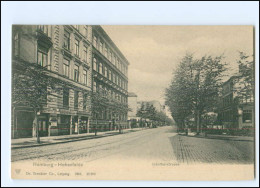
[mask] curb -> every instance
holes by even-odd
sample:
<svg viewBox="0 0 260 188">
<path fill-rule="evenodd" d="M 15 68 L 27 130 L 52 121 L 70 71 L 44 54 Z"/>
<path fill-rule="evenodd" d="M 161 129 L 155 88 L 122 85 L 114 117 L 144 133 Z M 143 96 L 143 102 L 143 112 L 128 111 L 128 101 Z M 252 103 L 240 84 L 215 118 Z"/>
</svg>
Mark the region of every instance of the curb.
<svg viewBox="0 0 260 188">
<path fill-rule="evenodd" d="M 39 144 L 29 145 L 12 147 L 11 145 L 11 150 L 26 148 L 33 147 L 37 147 L 49 145 L 60 144 L 71 142 L 74 142 L 84 140 L 99 138 L 104 137 L 113 136 L 120 135 L 120 134 L 119 132 L 115 132 L 119 134 L 114 134 L 110 135 L 106 133 L 102 135 L 96 135 L 98 136 L 93 135 L 91 138 L 91 135 L 82 138 L 82 137 L 78 139 L 74 138 L 76 139 L 66 140 L 67 141 L 54 142 Z M 136 132 L 138 131 L 147 130 L 145 129 L 139 129 L 141 130 L 136 130 Z M 121 133 L 122 134 L 126 134 L 127 132 L 123 133 Z"/>
<path fill-rule="evenodd" d="M 233 141 L 231 140 L 236 141 L 245 141 L 254 142 L 254 138 L 252 136 L 252 140 L 249 138 L 242 139 L 239 137 L 229 137 L 221 136 L 223 137 L 219 136 L 211 135 L 208 134 L 207 136 L 199 135 L 191 135 L 179 134 L 177 135 L 184 136 L 199 138 L 204 138 L 213 139 L 224 140 L 228 140 Z"/>
</svg>

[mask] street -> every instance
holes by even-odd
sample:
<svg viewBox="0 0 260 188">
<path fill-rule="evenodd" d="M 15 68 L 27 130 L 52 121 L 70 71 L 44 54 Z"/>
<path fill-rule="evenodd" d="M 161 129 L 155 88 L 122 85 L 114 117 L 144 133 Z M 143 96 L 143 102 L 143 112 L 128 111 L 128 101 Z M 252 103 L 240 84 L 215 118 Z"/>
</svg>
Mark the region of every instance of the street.
<svg viewBox="0 0 260 188">
<path fill-rule="evenodd" d="M 71 160 L 89 162 L 103 160 L 117 159 L 121 158 L 127 160 L 140 160 L 164 162 L 171 162 L 175 164 L 210 163 L 223 164 L 241 163 L 240 164 L 254 164 L 254 142 L 250 141 L 240 140 L 214 139 L 178 135 L 172 126 L 167 127 L 163 127 L 151 129 L 146 129 L 134 132 L 130 132 L 123 134 L 94 139 L 49 145 L 37 147 L 21 148 L 12 150 L 12 162 L 20 161 L 51 160 Z"/>
</svg>

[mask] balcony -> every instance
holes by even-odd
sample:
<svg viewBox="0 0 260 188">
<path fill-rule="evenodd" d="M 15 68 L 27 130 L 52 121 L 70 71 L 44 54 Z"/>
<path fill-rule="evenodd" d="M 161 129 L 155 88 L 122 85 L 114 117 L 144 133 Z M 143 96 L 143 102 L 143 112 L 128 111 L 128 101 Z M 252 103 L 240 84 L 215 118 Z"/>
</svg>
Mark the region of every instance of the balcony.
<svg viewBox="0 0 260 188">
<path fill-rule="evenodd" d="M 45 48 L 48 49 L 53 45 L 52 39 L 49 37 L 48 36 L 46 32 L 45 34 L 42 30 L 38 29 L 37 28 L 36 36 L 39 44 Z"/>
</svg>

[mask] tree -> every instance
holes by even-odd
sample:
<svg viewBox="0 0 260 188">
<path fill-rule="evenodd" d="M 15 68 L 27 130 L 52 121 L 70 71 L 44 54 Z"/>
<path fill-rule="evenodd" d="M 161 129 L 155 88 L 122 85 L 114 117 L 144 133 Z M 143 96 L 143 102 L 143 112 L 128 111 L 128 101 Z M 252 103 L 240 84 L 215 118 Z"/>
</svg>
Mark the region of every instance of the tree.
<svg viewBox="0 0 260 188">
<path fill-rule="evenodd" d="M 45 74 L 44 70 L 46 70 L 45 68 L 41 67 L 36 64 L 21 61 L 18 63 L 13 63 L 12 82 L 12 86 L 13 90 L 12 95 L 12 103 L 14 107 L 21 105 L 24 105 L 30 107 L 34 110 L 34 128 L 36 132 L 37 142 L 40 142 L 39 127 L 38 123 L 37 114 L 47 103 L 47 95 L 49 91 L 48 88 L 54 89 L 56 83 L 57 85 L 57 80 L 50 77 Z"/>
<path fill-rule="evenodd" d="M 201 129 L 201 114 L 214 110 L 216 107 L 217 99 L 219 95 L 219 89 L 222 84 L 222 79 L 224 75 L 226 68 L 226 64 L 223 60 L 223 55 L 214 57 L 210 56 L 204 56 L 198 59 L 194 59 L 193 54 L 186 54 L 180 63 L 177 69 L 174 73 L 172 81 L 170 87 L 166 89 L 166 105 L 168 105 L 172 113 L 173 118 L 181 128 L 184 128 L 185 119 L 191 115 L 195 116 L 195 122 L 197 129 L 197 133 L 199 133 Z"/>
<path fill-rule="evenodd" d="M 136 115 L 139 117 L 143 118 L 144 119 L 148 119 L 154 122 L 158 122 L 164 124 L 172 124 L 172 120 L 166 116 L 166 114 L 162 112 L 158 112 L 152 104 L 151 106 L 148 102 L 145 106 L 144 103 L 142 103 L 141 108 L 138 110 Z"/>
<path fill-rule="evenodd" d="M 103 111 L 110 110 L 108 111 L 112 112 L 114 117 L 113 117 L 114 119 L 116 115 L 125 114 L 129 111 L 131 110 L 128 105 L 129 104 L 125 104 L 113 99 L 113 98 L 105 93 L 105 90 L 99 89 L 99 91 L 97 92 L 92 92 L 92 106 L 91 104 L 92 110 L 92 117 L 96 119 L 96 123 L 97 125 L 98 119 L 97 115 Z M 97 127 L 96 128 L 97 130 Z"/>
<path fill-rule="evenodd" d="M 255 72 L 254 68 L 255 65 L 254 58 L 253 56 L 249 56 L 245 53 L 243 52 L 239 52 L 239 59 L 237 62 L 237 63 L 239 66 L 239 72 L 238 81 L 241 87 L 237 90 L 238 96 L 240 98 L 245 100 L 246 101 L 250 101 L 252 97 L 254 99 L 255 95 L 254 90 L 255 92 Z"/>
<path fill-rule="evenodd" d="M 170 88 L 166 88 L 165 97 L 166 101 L 165 103 L 169 108 L 171 112 L 171 114 L 177 125 L 179 129 L 183 129 L 184 127 L 185 118 L 192 114 L 192 105 L 193 94 L 191 91 L 195 89 L 194 86 L 193 81 L 194 77 L 193 64 L 193 57 L 190 53 L 185 55 L 187 56 L 183 57 L 176 70 L 173 74 L 173 78 L 169 87 Z"/>
</svg>

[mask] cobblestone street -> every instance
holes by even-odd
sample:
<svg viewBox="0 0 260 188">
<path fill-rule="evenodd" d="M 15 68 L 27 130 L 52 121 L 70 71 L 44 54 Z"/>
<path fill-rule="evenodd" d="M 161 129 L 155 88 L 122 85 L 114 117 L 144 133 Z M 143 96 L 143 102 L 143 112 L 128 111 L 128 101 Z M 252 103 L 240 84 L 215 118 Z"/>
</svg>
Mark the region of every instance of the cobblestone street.
<svg viewBox="0 0 260 188">
<path fill-rule="evenodd" d="M 245 164 L 251 164 L 254 160 L 254 154 L 253 150 L 255 142 L 246 140 L 229 140 L 222 138 L 215 139 L 209 138 L 201 138 L 190 136 L 186 136 L 178 135 L 172 127 L 160 127 L 162 128 L 149 129 L 101 138 L 87 140 L 83 140 L 67 143 L 62 143 L 37 147 L 14 149 L 12 151 L 12 162 L 24 160 L 26 161 L 35 160 L 80 160 L 87 162 L 110 159 L 116 159 L 120 158 L 125 159 L 135 159 L 171 162 L 177 164 L 209 163 L 226 164 L 238 163 Z"/>
<path fill-rule="evenodd" d="M 254 145 L 253 141 L 235 140 L 218 139 L 206 138 L 201 138 L 189 136 L 178 135 L 170 138 L 172 145 L 174 151 L 176 156 L 179 163 L 193 164 L 194 163 L 206 163 L 229 164 L 238 163 L 247 164 L 252 164 L 254 160 Z"/>
</svg>

